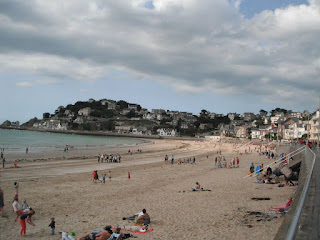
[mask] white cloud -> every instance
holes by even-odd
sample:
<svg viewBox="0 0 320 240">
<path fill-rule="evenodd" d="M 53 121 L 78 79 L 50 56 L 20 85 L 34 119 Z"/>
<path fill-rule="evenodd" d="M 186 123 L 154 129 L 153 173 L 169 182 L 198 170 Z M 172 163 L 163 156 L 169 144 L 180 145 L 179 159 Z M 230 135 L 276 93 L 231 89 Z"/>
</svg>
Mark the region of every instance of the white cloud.
<svg viewBox="0 0 320 240">
<path fill-rule="evenodd" d="M 97 0 L 88 2 L 83 0 L 71 1 L 39 1 L 33 0 L 22 2 L 13 0 L 0 5 L 0 19 L 4 24 L 0 25 L 2 36 L 0 40 L 0 74 L 14 71 L 33 75 L 38 79 L 53 79 L 58 82 L 42 82 L 42 84 L 54 84 L 61 81 L 74 80 L 91 83 L 100 78 L 108 78 L 110 69 L 118 69 L 134 77 L 162 81 L 169 84 L 177 91 L 192 93 L 210 90 L 217 93 L 230 94 L 238 93 L 261 96 L 264 101 L 275 99 L 279 101 L 294 102 L 301 93 L 305 98 L 300 101 L 311 102 L 313 97 L 307 91 L 320 91 L 320 57 L 320 1 L 310 0 L 310 5 L 291 6 L 273 11 L 264 11 L 249 19 L 244 18 L 239 11 L 240 0 L 204 0 L 200 2 L 195 0 L 153 0 L 154 9 L 141 8 L 147 1 L 140 0 L 106 1 Z M 40 82 L 33 82 L 28 84 L 40 84 Z"/>
<path fill-rule="evenodd" d="M 18 82 L 17 81 L 16 86 L 23 87 L 29 87 L 33 86 L 32 82 L 28 82 L 24 81 L 25 82 Z"/>
</svg>

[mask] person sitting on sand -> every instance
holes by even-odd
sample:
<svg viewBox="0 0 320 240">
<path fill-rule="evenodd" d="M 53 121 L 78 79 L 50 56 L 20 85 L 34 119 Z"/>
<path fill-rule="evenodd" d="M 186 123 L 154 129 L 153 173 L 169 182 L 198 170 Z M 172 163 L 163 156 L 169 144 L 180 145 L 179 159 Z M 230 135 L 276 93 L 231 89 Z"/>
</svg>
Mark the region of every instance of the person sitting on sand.
<svg viewBox="0 0 320 240">
<path fill-rule="evenodd" d="M 133 216 L 128 217 L 124 217 L 123 220 L 133 220 L 137 223 L 135 224 L 142 225 L 146 225 L 150 224 L 151 220 L 150 222 L 150 217 L 146 211 L 146 209 L 143 209 L 142 212 L 138 213 Z"/>
<path fill-rule="evenodd" d="M 79 238 L 76 239 L 78 240 L 94 240 L 92 239 L 101 240 L 108 240 L 113 233 L 111 224 L 104 227 L 104 230 L 106 231 L 100 230 L 95 230 L 89 234 L 87 234 Z"/>
</svg>

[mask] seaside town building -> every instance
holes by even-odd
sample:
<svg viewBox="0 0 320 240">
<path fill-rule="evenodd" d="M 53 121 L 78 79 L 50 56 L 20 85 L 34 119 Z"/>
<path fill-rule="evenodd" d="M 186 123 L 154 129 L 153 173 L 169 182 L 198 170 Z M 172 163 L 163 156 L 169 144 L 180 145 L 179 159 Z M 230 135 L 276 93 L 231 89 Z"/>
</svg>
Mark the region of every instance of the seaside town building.
<svg viewBox="0 0 320 240">
<path fill-rule="evenodd" d="M 310 136 L 309 139 L 312 140 L 319 140 L 320 124 L 320 113 L 318 109 L 313 117 L 312 115 L 311 122 Z"/>
</svg>

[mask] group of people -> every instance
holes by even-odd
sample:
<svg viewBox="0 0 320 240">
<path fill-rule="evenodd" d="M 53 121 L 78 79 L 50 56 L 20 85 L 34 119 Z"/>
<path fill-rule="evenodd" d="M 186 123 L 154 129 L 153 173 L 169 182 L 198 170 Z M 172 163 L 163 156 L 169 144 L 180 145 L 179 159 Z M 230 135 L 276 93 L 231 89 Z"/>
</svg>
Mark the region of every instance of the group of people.
<svg viewBox="0 0 320 240">
<path fill-rule="evenodd" d="M 177 160 L 178 165 L 182 164 L 182 163 L 186 164 L 187 163 L 196 164 L 196 160 L 195 156 L 189 158 L 185 158 L 182 160 L 183 159 L 178 159 L 178 162 Z M 175 161 L 174 155 L 173 154 L 170 161 L 171 165 L 173 165 Z M 166 154 L 164 159 L 166 163 L 169 162 L 169 156 L 167 155 Z"/>
<path fill-rule="evenodd" d="M 117 155 L 110 154 L 112 155 L 108 155 L 105 153 L 103 154 L 98 154 L 98 158 L 97 159 L 98 163 L 109 162 L 121 163 L 121 155 L 115 156 Z"/>
<path fill-rule="evenodd" d="M 134 221 L 135 225 L 133 226 L 114 226 L 108 225 L 104 227 L 104 230 L 95 230 L 78 238 L 77 240 L 110 240 L 125 239 L 133 236 L 132 235 L 131 233 L 125 233 L 128 232 L 138 232 L 143 233 L 148 231 L 148 227 L 151 222 L 150 217 L 145 208 L 144 210 L 143 208 L 142 212 L 136 213 L 135 215 L 127 217 L 124 217 L 123 220 L 129 220 Z M 125 232 L 121 232 L 122 229 Z"/>
<path fill-rule="evenodd" d="M 240 161 L 239 157 L 234 158 L 230 160 L 229 164 L 227 164 L 226 158 L 224 156 L 220 155 L 215 158 L 215 165 L 218 165 L 218 168 L 237 168 L 239 167 Z"/>
<path fill-rule="evenodd" d="M 98 172 L 99 171 L 95 170 L 92 172 L 92 181 L 95 183 L 98 181 L 102 183 L 105 183 L 106 179 L 106 174 L 104 173 L 102 177 L 102 180 L 99 179 Z M 111 171 L 109 170 L 107 174 L 108 174 L 108 177 L 110 181 L 111 179 Z"/>
</svg>

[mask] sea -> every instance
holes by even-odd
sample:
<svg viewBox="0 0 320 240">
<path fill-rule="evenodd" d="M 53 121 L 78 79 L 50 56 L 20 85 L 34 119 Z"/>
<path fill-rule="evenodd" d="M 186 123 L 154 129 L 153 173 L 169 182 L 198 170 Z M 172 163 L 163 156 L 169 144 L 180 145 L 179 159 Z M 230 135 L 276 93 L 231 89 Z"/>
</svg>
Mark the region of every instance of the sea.
<svg viewBox="0 0 320 240">
<path fill-rule="evenodd" d="M 0 129 L 0 148 L 3 149 L 4 148 L 6 153 L 21 153 L 25 152 L 27 148 L 34 153 L 39 152 L 63 151 L 67 145 L 70 149 L 72 147 L 79 150 L 84 149 L 108 148 L 116 146 L 131 146 L 143 143 L 146 141 L 142 139 L 108 136 L 92 136 L 86 135 L 66 134 L 60 133 L 38 132 L 32 131 L 4 129 Z"/>
</svg>

